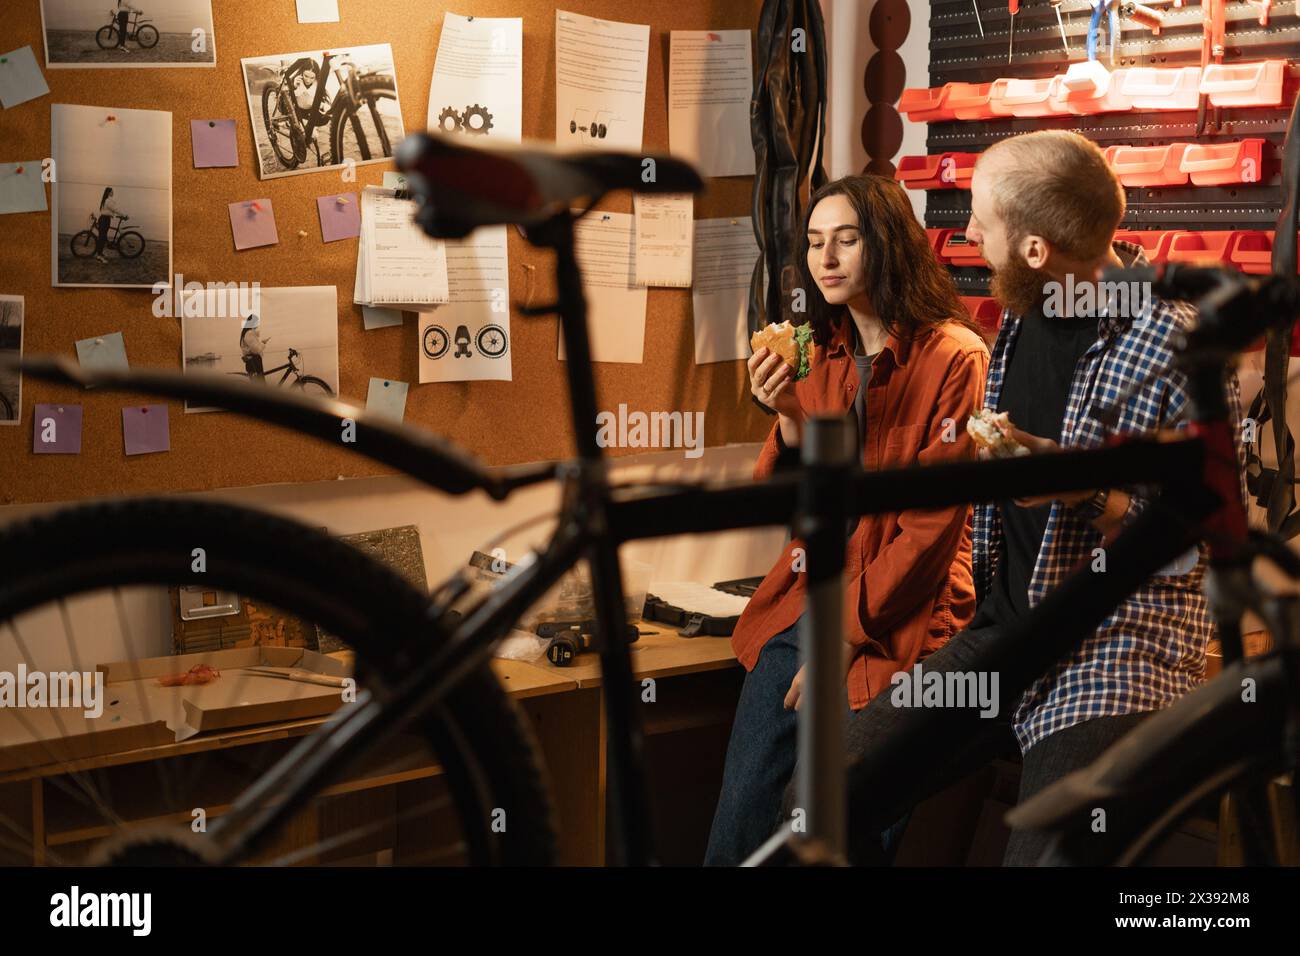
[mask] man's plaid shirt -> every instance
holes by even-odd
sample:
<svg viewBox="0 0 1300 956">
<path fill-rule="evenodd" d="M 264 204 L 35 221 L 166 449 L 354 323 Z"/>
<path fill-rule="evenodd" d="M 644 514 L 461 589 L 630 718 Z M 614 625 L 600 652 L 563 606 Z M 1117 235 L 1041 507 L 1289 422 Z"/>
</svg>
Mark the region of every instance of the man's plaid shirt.
<svg viewBox="0 0 1300 956">
<path fill-rule="evenodd" d="M 1167 706 L 1204 680 L 1206 647 L 1214 629 L 1202 591 L 1205 557 L 1203 546 L 1195 568 L 1181 575 L 1157 575 L 1120 605 L 1075 652 L 1041 677 L 1024 693 L 1012 721 L 1022 752 L 1053 733 L 1088 719 L 1154 710 Z M 1150 296 L 1148 307 L 1134 317 L 1100 315 L 1098 339 L 1076 364 L 1059 441 L 1062 448 L 1098 448 L 1114 433 L 1143 433 L 1190 424 L 1186 376 L 1170 369 L 1173 341 L 1195 322 L 1193 309 Z M 1028 603 L 1032 608 L 1076 569 L 1090 565 L 1103 537 L 1089 523 L 1059 503 L 1053 503 L 1029 586 Z M 1002 546 L 1002 528 L 997 504 L 976 505 L 973 526 L 973 569 L 979 600 L 987 596 Z M 1009 357 L 1019 332 L 1020 318 L 1006 311 L 991 355 L 984 406 L 995 411 L 998 405 Z M 1114 248 L 1126 267 L 1147 264 L 1140 246 L 1116 241 Z M 1143 383 L 1127 397 L 1114 425 L 1107 427 L 1097 420 L 1139 380 Z M 1139 488 L 1123 487 L 1132 500 L 1124 523 L 1130 523 L 1148 502 Z M 1239 427 L 1240 405 L 1235 375 L 1228 387 L 1230 411 Z"/>
</svg>

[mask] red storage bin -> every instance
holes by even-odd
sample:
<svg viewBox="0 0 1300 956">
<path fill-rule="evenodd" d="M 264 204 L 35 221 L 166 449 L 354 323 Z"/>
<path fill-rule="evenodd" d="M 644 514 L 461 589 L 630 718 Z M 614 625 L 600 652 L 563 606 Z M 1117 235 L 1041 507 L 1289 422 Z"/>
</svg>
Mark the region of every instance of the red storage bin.
<svg viewBox="0 0 1300 956">
<path fill-rule="evenodd" d="M 1200 84 L 1200 92 L 1208 95 L 1211 104 L 1217 106 L 1279 106 L 1282 101 L 1282 89 L 1287 60 L 1265 60 L 1249 63 L 1223 64 L 1209 64 L 1205 67 Z"/>
<path fill-rule="evenodd" d="M 1124 69 L 1108 72 L 1104 66 L 1096 70 L 1094 76 L 1080 69 L 1087 63 L 1096 63 L 1097 60 L 1071 64 L 1065 75 L 1058 76 L 1053 88 L 1052 103 L 1057 112 L 1079 115 L 1089 115 L 1107 112 L 1127 111 L 1132 108 L 1131 98 L 1122 93 L 1122 86 L 1127 73 Z"/>
<path fill-rule="evenodd" d="M 956 119 L 963 120 L 986 120 L 995 117 L 990 100 L 993 83 L 969 83 L 955 82 L 947 84 L 948 90 L 945 107 L 952 110 Z"/>
<path fill-rule="evenodd" d="M 1168 252 L 1174 238 L 1178 233 L 1174 230 L 1120 230 L 1115 233 L 1114 239 L 1139 244 L 1143 249 L 1147 258 L 1151 264 L 1161 263 L 1167 261 Z"/>
<path fill-rule="evenodd" d="M 1245 273 L 1256 275 L 1270 274 L 1275 232 L 1271 231 L 1243 231 L 1237 235 L 1228 251 L 1230 262 Z M 1297 272 L 1300 273 L 1300 248 L 1298 248 L 1297 263 Z"/>
<path fill-rule="evenodd" d="M 981 332 L 988 341 L 996 337 L 999 329 L 1002 316 L 1002 306 L 992 297 L 960 296 L 961 300 L 971 317 L 980 328 Z"/>
<path fill-rule="evenodd" d="M 929 155 L 914 155 L 900 157 L 896 169 L 895 178 L 908 189 L 951 188 L 951 184 L 940 182 L 940 164 L 946 154 L 933 154 Z"/>
<path fill-rule="evenodd" d="M 1186 185 L 1190 174 L 1181 170 L 1181 163 L 1188 144 L 1178 143 L 1162 146 L 1117 146 L 1108 148 L 1105 152 L 1106 158 L 1122 184 L 1127 187 L 1178 185 Z"/>
<path fill-rule="evenodd" d="M 956 266 L 972 266 L 987 267 L 987 263 L 977 245 L 968 242 L 963 231 L 954 229 L 951 234 L 946 237 L 941 252 L 941 257 L 950 264 Z"/>
<path fill-rule="evenodd" d="M 1240 230 L 1223 231 L 1177 232 L 1173 237 L 1167 256 L 1168 262 L 1181 262 L 1215 264 L 1230 264 L 1229 251 Z"/>
<path fill-rule="evenodd" d="M 1188 144 L 1181 163 L 1182 171 L 1189 174 L 1192 183 L 1201 186 L 1260 182 L 1262 173 L 1264 139 L 1252 138 L 1233 143 L 1219 144 Z"/>
<path fill-rule="evenodd" d="M 1059 77 L 1049 77 L 1037 79 L 1001 78 L 993 82 L 990 94 L 990 106 L 994 116 L 1035 117 L 1057 115 L 1066 115 L 1068 111 L 1054 104 L 1052 97 Z"/>
<path fill-rule="evenodd" d="M 1202 72 L 1199 66 L 1176 68 L 1133 67 L 1128 70 L 1121 84 L 1122 94 L 1128 98 L 1134 110 L 1195 110 L 1198 106 Z"/>
<path fill-rule="evenodd" d="M 911 122 L 936 122 L 954 119 L 955 115 L 951 108 L 947 106 L 947 99 L 951 84 L 942 87 L 905 89 L 900 98 L 897 108 L 899 112 L 907 115 Z"/>
<path fill-rule="evenodd" d="M 943 255 L 943 251 L 944 245 L 947 239 L 955 230 L 950 228 L 946 229 L 931 228 L 927 228 L 926 231 L 930 246 L 941 263 L 946 261 Z"/>
</svg>

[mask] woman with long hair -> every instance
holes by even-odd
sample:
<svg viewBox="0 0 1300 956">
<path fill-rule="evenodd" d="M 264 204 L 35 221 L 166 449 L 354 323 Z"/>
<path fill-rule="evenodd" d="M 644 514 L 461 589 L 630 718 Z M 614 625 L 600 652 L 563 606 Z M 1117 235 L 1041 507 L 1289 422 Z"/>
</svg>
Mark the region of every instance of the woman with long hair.
<svg viewBox="0 0 1300 956">
<path fill-rule="evenodd" d="M 103 193 L 97 214 L 96 225 L 96 245 L 94 259 L 105 264 L 107 260 L 103 253 L 108 241 L 108 235 L 113 216 L 120 216 L 124 219 L 129 218 L 111 201 L 115 191 L 110 187 L 106 187 Z"/>
<path fill-rule="evenodd" d="M 962 305 L 951 277 L 938 261 L 903 189 L 891 179 L 869 175 L 845 177 L 825 185 L 811 195 L 797 263 L 802 286 L 787 299 L 791 324 L 811 323 L 813 353 L 810 372 L 800 381 L 780 356 L 761 349 L 748 360 L 751 393 L 778 416 L 754 467 L 756 479 L 797 462 L 804 423 L 810 416 L 843 414 L 855 419 L 860 462 L 867 471 L 975 457 L 964 423 L 982 399 L 989 352 Z M 847 533 L 844 649 L 846 714 L 889 688 L 892 675 L 911 668 L 962 628 L 975 612 L 969 505 L 864 516 L 850 521 Z M 795 765 L 797 717 L 803 682 L 797 631 L 806 596 L 802 541 L 791 540 L 750 601 L 733 634 L 732 646 L 747 671 L 728 748 L 724 776 L 705 863 L 719 865 L 739 864 L 779 826 L 782 794 Z M 807 312 L 793 311 L 803 300 Z"/>
</svg>

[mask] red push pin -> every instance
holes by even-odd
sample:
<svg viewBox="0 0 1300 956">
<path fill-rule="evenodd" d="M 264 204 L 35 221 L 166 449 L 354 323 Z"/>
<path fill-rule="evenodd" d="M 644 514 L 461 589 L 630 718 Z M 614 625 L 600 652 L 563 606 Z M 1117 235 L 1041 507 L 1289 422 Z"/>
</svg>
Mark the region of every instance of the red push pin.
<svg viewBox="0 0 1300 956">
<path fill-rule="evenodd" d="M 20 165 L 16 167 L 15 173 L 21 175 L 24 171 L 24 167 Z"/>
<path fill-rule="evenodd" d="M 117 121 L 117 117 L 110 113 L 107 117 L 107 122 L 111 123 Z"/>
<path fill-rule="evenodd" d="M 258 212 L 262 211 L 262 207 L 259 202 L 251 202 L 251 208 Z"/>
</svg>

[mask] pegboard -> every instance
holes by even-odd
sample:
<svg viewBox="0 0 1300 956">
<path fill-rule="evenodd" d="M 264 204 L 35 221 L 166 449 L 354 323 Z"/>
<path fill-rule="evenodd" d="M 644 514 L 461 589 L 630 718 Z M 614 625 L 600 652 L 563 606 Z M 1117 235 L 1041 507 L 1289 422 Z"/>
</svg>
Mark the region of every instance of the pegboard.
<svg viewBox="0 0 1300 956">
<path fill-rule="evenodd" d="M 650 0 L 631 6 L 617 0 L 471 0 L 455 3 L 420 0 L 342 0 L 340 24 L 298 24 L 293 0 L 213 0 L 216 68 L 44 70 L 51 94 L 0 112 L 0 161 L 30 161 L 49 156 L 52 103 L 171 111 L 173 118 L 174 271 L 198 282 L 260 282 L 263 287 L 329 285 L 337 287 L 341 399 L 364 406 L 370 376 L 410 382 L 406 423 L 436 432 L 496 466 L 574 455 L 563 364 L 557 360 L 558 320 L 526 317 L 512 309 L 513 381 L 418 384 L 418 329 L 411 315 L 401 327 L 364 331 L 360 307 L 352 305 L 357 243 L 321 241 L 316 198 L 379 184 L 392 163 L 358 167 L 355 182 L 342 182 L 337 170 L 259 181 L 239 60 L 247 57 L 389 42 L 392 46 L 406 132 L 425 129 L 429 84 L 445 12 L 523 19 L 524 138 L 553 140 L 555 99 L 554 10 L 651 25 L 643 145 L 645 152 L 668 152 L 667 88 L 670 30 L 756 29 L 763 0 L 696 3 Z M 110 494 L 170 492 L 387 474 L 387 469 L 348 451 L 229 413 L 185 414 L 179 402 L 169 402 L 171 452 L 128 457 L 124 454 L 121 408 L 153 397 L 47 385 L 25 378 L 20 426 L 0 428 L 0 504 L 62 500 Z M 50 288 L 50 212 L 1 216 L 0 292 L 26 297 L 25 354 L 74 353 L 75 340 L 121 330 L 131 365 L 180 369 L 180 321 L 154 318 L 150 290 Z M 695 365 L 690 290 L 652 288 L 648 293 L 644 364 L 596 364 L 598 408 L 703 412 L 706 445 L 762 440 L 772 422 L 751 400 L 744 361 Z M 80 403 L 85 409 L 80 455 L 33 455 L 32 405 L 51 402 Z M 508 248 L 511 302 L 539 304 L 554 300 L 553 255 L 533 248 L 511 229 Z M 193 169 L 189 119 L 235 118 L 239 159 L 237 169 Z M 271 197 L 279 231 L 279 245 L 236 253 L 227 216 L 228 203 Z M 747 176 L 710 179 L 695 203 L 696 218 L 749 216 L 753 179 Z M 3 51 L 30 44 L 44 69 L 39 0 L 5 0 Z M 608 197 L 598 208 L 631 213 L 631 194 Z"/>
<path fill-rule="evenodd" d="M 1103 148 L 1116 144 L 1152 146 L 1176 142 L 1221 143 L 1248 137 L 1266 140 L 1260 181 L 1248 185 L 1126 188 L 1127 206 L 1121 229 L 1272 230 L 1282 201 L 1278 156 L 1300 80 L 1295 60 L 1300 51 L 1300 3 L 1273 3 L 1267 28 L 1259 25 L 1259 8 L 1240 0 L 1231 0 L 1226 7 L 1225 63 L 1288 58 L 1282 106 L 1208 109 L 1205 130 L 1197 136 L 1197 111 L 1135 111 L 1076 116 L 935 122 L 928 125 L 927 152 L 979 152 L 1005 137 L 1037 129 L 1071 129 L 1091 138 Z M 1015 18 L 1013 44 L 1008 4 L 983 0 L 932 0 L 930 7 L 930 87 L 952 82 L 986 83 L 1002 77 L 1041 78 L 1064 72 L 1068 64 L 1086 59 L 1086 37 L 1091 8 L 1090 0 L 1064 0 L 1060 7 L 1070 52 L 1068 61 L 1056 15 L 1047 0 L 1025 0 Z M 1188 0 L 1183 7 L 1160 6 L 1166 18 L 1159 36 L 1123 18 L 1113 68 L 1199 66 L 1202 46 L 1201 4 Z M 926 199 L 926 226 L 964 229 L 970 214 L 968 189 L 929 190 Z M 949 267 L 963 295 L 986 295 L 990 273 L 982 268 Z M 1111 67 L 1108 45 L 1103 38 L 1098 47 L 1098 60 Z"/>
</svg>

